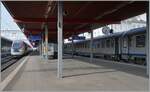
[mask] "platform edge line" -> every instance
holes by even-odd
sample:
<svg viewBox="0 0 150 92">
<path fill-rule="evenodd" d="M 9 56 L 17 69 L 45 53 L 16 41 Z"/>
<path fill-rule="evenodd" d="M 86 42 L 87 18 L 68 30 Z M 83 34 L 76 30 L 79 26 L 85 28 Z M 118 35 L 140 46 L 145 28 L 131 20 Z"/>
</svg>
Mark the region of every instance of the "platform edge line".
<svg viewBox="0 0 150 92">
<path fill-rule="evenodd" d="M 5 79 L 6 80 L 3 80 L 0 84 L 0 91 L 3 91 L 12 80 L 16 75 L 25 63 L 28 59 L 30 57 L 28 56 L 18 65 L 20 66 L 16 67 L 17 68 L 13 70 Z"/>
</svg>

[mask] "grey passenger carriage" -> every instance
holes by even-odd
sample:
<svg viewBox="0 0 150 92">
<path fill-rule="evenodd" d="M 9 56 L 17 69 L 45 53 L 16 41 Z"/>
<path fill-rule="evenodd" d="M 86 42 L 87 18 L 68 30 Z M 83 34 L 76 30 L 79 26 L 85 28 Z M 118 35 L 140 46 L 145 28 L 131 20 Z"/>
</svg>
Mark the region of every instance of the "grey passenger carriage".
<svg viewBox="0 0 150 92">
<path fill-rule="evenodd" d="M 115 34 L 106 35 L 99 37 L 94 38 L 93 41 L 93 46 L 92 44 L 93 49 L 93 53 L 94 57 L 99 57 L 106 59 L 111 59 L 119 61 L 122 60 L 128 62 L 130 62 L 140 64 L 146 64 L 145 59 L 146 55 L 145 42 L 145 37 L 146 27 L 140 27 L 142 28 L 137 28 L 122 32 L 114 33 Z M 74 47 L 73 51 L 74 55 L 90 56 L 90 40 L 88 39 L 89 40 L 78 41 L 74 43 Z M 71 54 L 72 52 L 72 44 L 70 43 L 66 43 L 64 47 L 64 52 L 68 54 Z"/>
</svg>

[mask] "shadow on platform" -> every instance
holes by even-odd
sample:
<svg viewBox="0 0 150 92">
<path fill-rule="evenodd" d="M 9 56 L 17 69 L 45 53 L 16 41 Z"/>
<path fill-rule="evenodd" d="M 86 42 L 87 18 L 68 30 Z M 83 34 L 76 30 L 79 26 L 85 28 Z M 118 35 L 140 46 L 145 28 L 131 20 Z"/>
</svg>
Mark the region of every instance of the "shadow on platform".
<svg viewBox="0 0 150 92">
<path fill-rule="evenodd" d="M 71 75 L 63 76 L 63 78 L 74 77 L 76 77 L 86 75 L 96 74 L 103 73 L 115 72 L 117 71 L 102 71 L 100 72 L 96 72 L 84 73 Z"/>
<path fill-rule="evenodd" d="M 141 68 L 133 66 L 123 64 L 115 63 L 114 61 L 106 62 L 105 61 L 107 60 L 100 59 L 96 59 L 91 62 L 86 61 L 90 58 L 84 57 L 77 57 L 73 59 L 79 60 L 79 61 L 88 63 L 96 65 L 102 66 L 108 69 L 114 69 L 118 71 L 124 72 L 138 76 L 139 76 L 143 77 L 148 78 L 148 75 L 146 73 L 146 68 Z"/>
</svg>

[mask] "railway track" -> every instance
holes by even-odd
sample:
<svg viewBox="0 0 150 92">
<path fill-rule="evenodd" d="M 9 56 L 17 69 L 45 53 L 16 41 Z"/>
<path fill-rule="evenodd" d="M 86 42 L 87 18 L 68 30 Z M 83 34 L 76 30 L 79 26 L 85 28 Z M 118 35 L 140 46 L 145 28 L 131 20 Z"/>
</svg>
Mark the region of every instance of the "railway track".
<svg viewBox="0 0 150 92">
<path fill-rule="evenodd" d="M 23 57 L 20 57 L 16 58 L 12 56 L 8 56 L 4 58 L 2 58 L 1 67 L 1 72 L 2 72 L 12 65 L 16 63 L 16 62 L 22 58 Z"/>
<path fill-rule="evenodd" d="M 8 56 L 1 59 L 1 64 L 3 64 L 7 62 L 8 62 L 8 61 L 13 59 L 13 56 Z"/>
</svg>

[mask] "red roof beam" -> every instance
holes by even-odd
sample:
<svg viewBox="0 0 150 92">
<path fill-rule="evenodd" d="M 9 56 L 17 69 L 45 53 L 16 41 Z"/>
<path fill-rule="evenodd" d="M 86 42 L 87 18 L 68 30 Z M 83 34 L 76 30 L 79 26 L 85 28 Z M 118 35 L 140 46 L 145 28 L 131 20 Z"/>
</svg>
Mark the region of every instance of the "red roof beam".
<svg viewBox="0 0 150 92">
<path fill-rule="evenodd" d="M 120 23 L 120 20 L 116 20 L 110 19 L 112 20 L 108 20 L 104 19 L 106 20 L 98 19 L 100 20 L 86 19 L 80 19 L 74 18 L 72 19 L 68 18 L 64 18 L 64 22 L 63 20 L 64 23 L 79 24 L 89 23 L 94 24 L 94 23 L 107 24 L 116 23 Z M 48 19 L 42 18 L 14 18 L 14 21 L 18 23 L 20 22 L 21 23 L 36 23 L 49 22 L 56 23 L 57 22 L 57 18 L 46 18 Z"/>
</svg>

